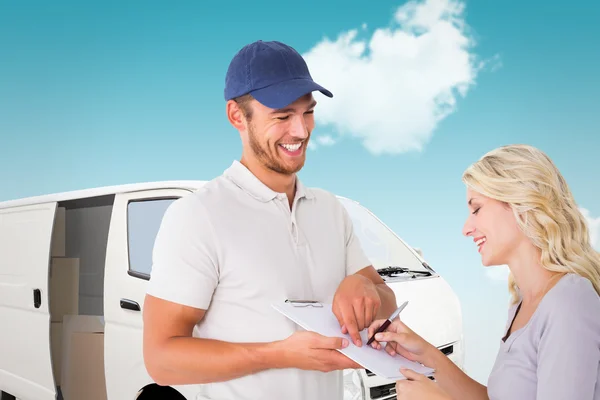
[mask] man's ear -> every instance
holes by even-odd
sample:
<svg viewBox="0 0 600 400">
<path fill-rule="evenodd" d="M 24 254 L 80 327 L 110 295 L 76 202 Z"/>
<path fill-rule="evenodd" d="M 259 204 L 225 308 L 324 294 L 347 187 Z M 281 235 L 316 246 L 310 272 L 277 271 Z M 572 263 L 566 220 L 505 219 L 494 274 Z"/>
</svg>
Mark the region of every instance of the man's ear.
<svg viewBox="0 0 600 400">
<path fill-rule="evenodd" d="M 233 100 L 229 100 L 226 104 L 226 111 L 227 117 L 232 126 L 239 131 L 243 131 L 247 130 L 247 122 L 245 117 L 239 105 Z"/>
</svg>

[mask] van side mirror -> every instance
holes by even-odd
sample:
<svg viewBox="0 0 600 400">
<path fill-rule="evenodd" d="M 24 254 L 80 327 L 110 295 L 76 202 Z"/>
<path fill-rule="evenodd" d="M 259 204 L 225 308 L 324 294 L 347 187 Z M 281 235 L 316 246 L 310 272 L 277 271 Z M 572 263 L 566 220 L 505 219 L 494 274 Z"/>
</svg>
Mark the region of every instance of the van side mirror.
<svg viewBox="0 0 600 400">
<path fill-rule="evenodd" d="M 419 248 L 414 247 L 413 249 L 422 257 L 420 258 L 424 258 L 423 255 L 422 250 Z"/>
</svg>

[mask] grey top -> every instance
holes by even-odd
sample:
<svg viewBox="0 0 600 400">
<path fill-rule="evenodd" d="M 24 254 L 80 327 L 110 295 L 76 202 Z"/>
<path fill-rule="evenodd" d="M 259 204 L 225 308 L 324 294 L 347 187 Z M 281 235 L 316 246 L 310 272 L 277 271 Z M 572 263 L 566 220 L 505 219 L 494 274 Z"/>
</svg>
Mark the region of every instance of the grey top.
<svg viewBox="0 0 600 400">
<path fill-rule="evenodd" d="M 490 400 L 600 400 L 600 298 L 594 289 L 590 281 L 575 274 L 566 274 L 544 296 L 527 324 L 523 327 L 513 332 L 505 341 L 501 340 L 499 351 L 488 381 L 488 395 Z M 508 320 L 503 337 L 505 337 L 512 322 L 519 304 L 510 307 Z"/>
</svg>

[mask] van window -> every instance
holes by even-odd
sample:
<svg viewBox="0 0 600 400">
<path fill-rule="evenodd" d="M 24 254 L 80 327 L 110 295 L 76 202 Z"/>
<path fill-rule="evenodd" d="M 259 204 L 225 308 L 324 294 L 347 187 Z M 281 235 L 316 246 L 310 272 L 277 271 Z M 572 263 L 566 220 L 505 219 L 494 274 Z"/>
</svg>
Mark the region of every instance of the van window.
<svg viewBox="0 0 600 400">
<path fill-rule="evenodd" d="M 162 199 L 138 200 L 129 202 L 127 214 L 128 224 L 128 237 L 129 271 L 130 275 L 144 279 L 149 279 L 151 274 L 152 262 L 152 252 L 156 235 L 157 235 L 163 216 L 166 210 L 176 198 L 160 198 Z"/>
</svg>

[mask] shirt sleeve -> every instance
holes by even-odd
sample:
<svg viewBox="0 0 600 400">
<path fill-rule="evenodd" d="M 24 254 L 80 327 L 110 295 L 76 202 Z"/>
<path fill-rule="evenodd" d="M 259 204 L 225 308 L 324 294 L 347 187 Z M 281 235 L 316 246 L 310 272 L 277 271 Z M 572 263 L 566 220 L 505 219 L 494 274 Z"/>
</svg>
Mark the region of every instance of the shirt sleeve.
<svg viewBox="0 0 600 400">
<path fill-rule="evenodd" d="M 150 281 L 147 290 L 148 294 L 173 302 L 188 306 L 206 310 L 209 305 L 218 282 L 218 264 L 215 237 L 209 220 L 207 211 L 201 203 L 190 195 L 173 202 L 166 211 L 157 234 L 153 250 L 153 262 Z"/>
<path fill-rule="evenodd" d="M 352 220 L 346 208 L 340 203 L 339 203 L 343 216 L 345 238 L 346 254 L 346 276 L 351 275 L 366 267 L 370 266 L 371 264 L 364 251 L 358 238 L 355 233 Z"/>
<path fill-rule="evenodd" d="M 537 399 L 553 400 L 566 399 L 591 400 L 595 399 L 595 389 L 597 384 L 600 359 L 600 325 L 597 320 L 598 300 L 597 296 L 586 296 L 580 292 L 561 302 L 553 302 L 552 309 L 548 312 L 549 316 L 542 330 L 538 347 L 537 382 Z"/>
</svg>

